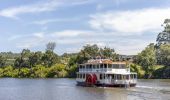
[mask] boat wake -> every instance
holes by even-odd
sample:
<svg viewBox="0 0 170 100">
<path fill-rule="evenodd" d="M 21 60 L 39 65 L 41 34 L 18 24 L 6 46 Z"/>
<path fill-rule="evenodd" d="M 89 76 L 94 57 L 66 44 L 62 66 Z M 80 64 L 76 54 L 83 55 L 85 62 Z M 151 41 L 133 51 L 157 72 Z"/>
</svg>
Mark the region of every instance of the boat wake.
<svg viewBox="0 0 170 100">
<path fill-rule="evenodd" d="M 139 88 L 152 89 L 158 89 L 158 87 L 145 86 L 138 86 L 138 85 L 135 87 Z"/>
<path fill-rule="evenodd" d="M 144 86 L 135 86 L 138 88 L 146 89 L 150 89 L 156 91 L 158 91 L 164 94 L 170 94 L 170 87 L 158 87 Z"/>
</svg>

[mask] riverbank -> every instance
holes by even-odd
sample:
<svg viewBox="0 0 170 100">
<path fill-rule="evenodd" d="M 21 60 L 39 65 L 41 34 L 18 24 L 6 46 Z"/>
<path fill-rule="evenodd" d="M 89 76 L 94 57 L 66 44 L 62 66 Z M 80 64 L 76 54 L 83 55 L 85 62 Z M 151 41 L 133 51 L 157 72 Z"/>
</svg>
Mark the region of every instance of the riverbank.
<svg viewBox="0 0 170 100">
<path fill-rule="evenodd" d="M 67 68 L 67 66 L 63 64 L 55 64 L 54 66 L 50 67 L 45 67 L 41 65 L 36 65 L 35 67 L 31 68 L 15 68 L 11 66 L 5 66 L 7 67 L 0 68 L 0 77 L 3 78 L 7 77 L 16 78 L 76 78 L 76 73 L 78 70 L 77 65 L 72 66 L 71 68 Z M 137 72 L 138 78 L 139 79 L 147 79 L 149 78 L 145 75 L 150 75 L 149 79 L 169 79 L 170 77 L 168 76 L 169 74 L 170 69 L 169 67 L 159 66 L 154 67 L 155 69 L 151 71 L 149 72 L 151 73 L 146 73 L 146 71 L 142 69 L 142 67 L 135 64 L 131 64 L 130 66 L 130 70 L 133 72 Z"/>
<path fill-rule="evenodd" d="M 66 70 L 64 65 L 59 64 L 59 65 L 54 66 L 50 67 L 46 67 L 39 65 L 35 66 L 37 67 L 29 68 L 15 68 L 11 66 L 3 67 L 5 68 L 0 68 L 0 77 L 4 77 L 19 78 L 60 78 L 69 77 L 70 73 L 71 75 L 71 70 L 67 69 L 69 70 Z"/>
</svg>

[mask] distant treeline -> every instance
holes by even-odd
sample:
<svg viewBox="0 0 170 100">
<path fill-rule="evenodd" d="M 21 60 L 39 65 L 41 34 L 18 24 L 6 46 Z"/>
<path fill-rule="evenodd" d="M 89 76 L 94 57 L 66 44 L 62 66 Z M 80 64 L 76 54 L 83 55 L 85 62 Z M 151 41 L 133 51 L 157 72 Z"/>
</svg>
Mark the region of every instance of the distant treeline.
<svg viewBox="0 0 170 100">
<path fill-rule="evenodd" d="M 137 72 L 139 78 L 170 78 L 170 45 L 166 44 L 163 44 L 158 47 L 152 43 L 145 48 L 142 52 L 135 56 L 131 56 L 131 58 L 124 56 L 116 54 L 114 50 L 108 47 L 101 48 L 96 45 L 97 44 L 91 45 L 86 45 L 82 48 L 80 52 L 76 53 L 69 54 L 65 53 L 64 54 L 60 56 L 56 54 L 56 53 L 52 51 L 55 49 L 55 43 L 52 42 L 47 44 L 47 47 L 45 52 L 38 51 L 36 52 L 32 52 L 28 49 L 23 49 L 21 53 L 14 53 L 10 52 L 4 53 L 0 53 L 0 77 L 4 77 L 25 78 L 51 78 L 55 77 L 57 78 L 66 77 L 75 78 L 76 76 L 76 72 L 78 71 L 77 64 L 86 62 L 89 59 L 99 56 L 103 58 L 109 58 L 113 60 L 114 61 L 125 61 L 129 62 L 131 71 Z"/>
<path fill-rule="evenodd" d="M 76 71 L 78 70 L 77 65 L 77 64 L 85 62 L 89 59 L 99 56 L 103 58 L 109 58 L 113 60 L 113 61 L 118 60 L 118 56 L 115 52 L 114 49 L 108 48 L 110 47 L 99 48 L 96 44 L 92 45 L 88 45 L 84 46 L 80 52 L 76 53 L 69 54 L 65 53 L 64 54 L 60 56 L 55 53 L 54 50 L 56 46 L 57 45 L 53 42 L 51 42 L 46 45 L 46 49 L 45 52 L 38 51 L 36 52 L 32 52 L 28 49 L 23 49 L 21 53 L 4 52 L 0 53 L 0 77 L 5 77 L 26 78 L 24 77 L 31 78 L 37 78 L 56 77 L 76 77 Z"/>
</svg>

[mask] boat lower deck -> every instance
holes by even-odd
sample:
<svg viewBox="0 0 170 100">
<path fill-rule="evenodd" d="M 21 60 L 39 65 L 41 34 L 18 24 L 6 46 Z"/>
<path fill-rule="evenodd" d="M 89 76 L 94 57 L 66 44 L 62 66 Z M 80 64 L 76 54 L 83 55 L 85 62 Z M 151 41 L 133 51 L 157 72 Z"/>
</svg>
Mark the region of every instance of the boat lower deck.
<svg viewBox="0 0 170 100">
<path fill-rule="evenodd" d="M 95 84 L 88 84 L 85 82 L 77 82 L 77 86 L 91 87 L 135 87 L 136 85 L 136 83 L 126 84 L 103 84 L 99 83 Z"/>
</svg>

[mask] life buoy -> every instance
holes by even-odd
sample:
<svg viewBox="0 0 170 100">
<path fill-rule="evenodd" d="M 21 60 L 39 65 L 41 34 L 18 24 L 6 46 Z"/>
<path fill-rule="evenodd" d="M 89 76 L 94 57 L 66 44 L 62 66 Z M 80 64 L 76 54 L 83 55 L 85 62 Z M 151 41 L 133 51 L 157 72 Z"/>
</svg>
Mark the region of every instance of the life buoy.
<svg viewBox="0 0 170 100">
<path fill-rule="evenodd" d="M 86 77 L 86 84 L 89 85 L 93 85 L 97 83 L 97 78 L 96 74 L 87 74 Z"/>
</svg>

